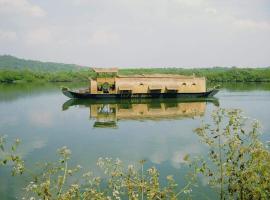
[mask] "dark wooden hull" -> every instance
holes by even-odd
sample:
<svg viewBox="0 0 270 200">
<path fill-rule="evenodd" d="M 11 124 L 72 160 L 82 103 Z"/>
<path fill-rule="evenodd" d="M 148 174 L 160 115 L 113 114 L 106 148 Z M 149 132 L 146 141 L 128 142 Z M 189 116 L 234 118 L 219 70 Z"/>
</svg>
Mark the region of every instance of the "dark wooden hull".
<svg viewBox="0 0 270 200">
<path fill-rule="evenodd" d="M 66 88 L 63 88 L 62 91 L 64 95 L 70 98 L 77 99 L 130 99 L 134 98 L 139 99 L 150 98 L 156 98 L 160 99 L 164 98 L 184 98 L 182 99 L 191 98 L 207 98 L 212 97 L 220 90 L 216 89 L 213 89 L 206 92 L 192 93 L 157 93 L 137 94 L 101 94 L 81 93 L 73 91 L 72 91 Z"/>
</svg>

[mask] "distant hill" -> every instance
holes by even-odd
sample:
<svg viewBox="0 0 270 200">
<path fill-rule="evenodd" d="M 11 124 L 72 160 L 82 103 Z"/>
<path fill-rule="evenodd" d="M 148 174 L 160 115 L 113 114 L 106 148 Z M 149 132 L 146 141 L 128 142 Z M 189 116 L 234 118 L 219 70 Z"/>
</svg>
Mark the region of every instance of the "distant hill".
<svg viewBox="0 0 270 200">
<path fill-rule="evenodd" d="M 27 70 L 43 72 L 48 72 L 67 71 L 77 71 L 81 69 L 85 68 L 85 67 L 73 64 L 68 64 L 49 62 L 44 62 L 32 60 L 21 59 L 13 56 L 7 55 L 0 55 L 0 70 L 2 69 L 15 70 Z"/>
</svg>

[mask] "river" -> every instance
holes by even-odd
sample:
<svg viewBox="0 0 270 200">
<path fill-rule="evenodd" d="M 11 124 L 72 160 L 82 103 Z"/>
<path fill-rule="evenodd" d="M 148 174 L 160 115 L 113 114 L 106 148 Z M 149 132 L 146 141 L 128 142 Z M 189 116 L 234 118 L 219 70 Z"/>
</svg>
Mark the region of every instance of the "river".
<svg viewBox="0 0 270 200">
<path fill-rule="evenodd" d="M 0 84 L 0 134 L 8 136 L 8 141 L 12 141 L 16 138 L 20 138 L 22 142 L 18 150 L 29 167 L 34 166 L 37 162 L 57 159 L 56 152 L 59 147 L 66 146 L 72 150 L 72 164 L 79 164 L 85 168 L 90 169 L 98 174 L 99 172 L 96 166 L 96 162 L 99 157 L 107 157 L 118 158 L 126 164 L 133 163 L 145 158 L 147 166 L 155 166 L 160 170 L 161 180 L 168 175 L 173 175 L 180 186 L 184 184 L 184 176 L 188 170 L 183 159 L 186 154 L 206 156 L 207 149 L 193 131 L 203 121 L 209 121 L 211 112 L 219 107 L 226 108 L 235 108 L 242 109 L 246 116 L 259 120 L 262 125 L 262 142 L 270 141 L 270 84 L 246 84 L 240 83 L 222 85 L 221 90 L 216 96 L 218 100 L 212 101 L 205 101 L 185 102 L 173 100 L 167 101 L 154 100 L 144 101 L 99 102 L 87 101 L 73 101 L 62 95 L 60 88 L 61 84 L 40 84 Z M 0 199 L 15 199 L 22 195 L 22 188 L 26 182 L 26 177 L 11 177 L 9 169 L 0 167 Z M 215 198 L 217 194 L 214 189 L 208 188 L 206 179 L 200 179 L 198 188 L 194 189 L 193 199 L 200 199 Z M 71 88 L 78 88 L 86 85 L 85 84 L 66 84 Z"/>
</svg>

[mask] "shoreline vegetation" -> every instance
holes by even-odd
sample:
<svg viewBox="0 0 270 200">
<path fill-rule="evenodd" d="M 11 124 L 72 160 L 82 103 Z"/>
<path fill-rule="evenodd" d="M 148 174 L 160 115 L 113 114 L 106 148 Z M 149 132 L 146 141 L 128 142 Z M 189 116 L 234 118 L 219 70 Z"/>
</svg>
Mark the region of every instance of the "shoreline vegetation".
<svg viewBox="0 0 270 200">
<path fill-rule="evenodd" d="M 0 83 L 12 83 L 45 82 L 87 82 L 89 78 L 95 78 L 95 73 L 90 68 L 73 64 L 68 64 L 48 62 L 44 62 L 22 59 L 7 55 L 0 55 Z M 199 68 L 181 68 L 171 67 L 165 68 L 125 68 L 119 69 L 119 74 L 122 75 L 149 74 L 169 74 L 194 75 L 207 78 L 208 82 L 218 82 L 222 83 L 235 82 L 270 82 L 270 67 L 262 68 L 249 68 L 227 67 Z"/>
<path fill-rule="evenodd" d="M 270 82 L 270 68 L 236 68 L 238 67 L 226 68 L 216 67 L 214 68 L 195 68 L 191 69 L 175 68 L 148 68 L 126 69 L 120 69 L 119 72 L 120 75 L 150 74 L 170 74 L 193 75 L 200 77 L 206 77 L 208 82 L 218 82 L 222 83 L 231 82 Z M 58 71 L 36 71 L 28 69 L 21 70 L 11 69 L 0 69 L 0 83 L 42 82 L 87 82 L 91 78 L 95 78 L 95 73 L 88 69 L 71 70 L 69 71 L 64 70 Z"/>
<path fill-rule="evenodd" d="M 97 166 L 101 171 L 102 176 L 96 176 L 94 172 L 89 171 L 79 165 L 73 165 L 70 163 L 71 151 L 65 146 L 58 150 L 59 160 L 54 162 L 45 162 L 44 166 L 40 165 L 37 174 L 31 172 L 33 168 L 30 169 L 26 168 L 26 164 L 19 154 L 18 147 L 20 140 L 16 139 L 13 144 L 7 146 L 6 137 L 0 136 L 0 167 L 5 166 L 11 170 L 13 176 L 25 174 L 30 180 L 23 189 L 23 199 L 56 199 L 60 200 L 83 199 L 111 200 L 130 199 L 134 200 L 145 199 L 193 199 L 193 189 L 199 186 L 200 177 L 207 180 L 207 185 L 213 189 L 218 195 L 216 199 L 241 199 L 245 200 L 252 199 L 270 199 L 270 154 L 269 147 L 260 141 L 260 125 L 258 121 L 248 120 L 239 109 L 223 109 L 221 108 L 214 111 L 211 116 L 212 120 L 208 123 L 202 123 L 201 126 L 194 130 L 201 142 L 208 147 L 208 154 L 206 158 L 201 155 L 193 155 L 186 154 L 183 159 L 183 163 L 190 169 L 183 179 L 184 185 L 181 183 L 177 183 L 171 175 L 167 175 L 164 186 L 162 182 L 159 170 L 154 166 L 149 168 L 145 166 L 146 160 L 142 160 L 136 165 L 127 165 L 118 159 L 106 158 L 99 158 L 97 162 Z"/>
</svg>

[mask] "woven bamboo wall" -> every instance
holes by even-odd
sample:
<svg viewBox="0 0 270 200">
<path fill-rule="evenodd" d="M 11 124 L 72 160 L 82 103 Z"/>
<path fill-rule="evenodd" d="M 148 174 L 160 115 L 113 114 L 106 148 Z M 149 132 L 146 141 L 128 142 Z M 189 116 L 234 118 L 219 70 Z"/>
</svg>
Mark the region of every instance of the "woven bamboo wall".
<svg viewBox="0 0 270 200">
<path fill-rule="evenodd" d="M 101 84 L 106 82 L 110 84 L 115 84 L 115 91 L 110 91 L 110 93 L 119 93 L 123 90 L 130 90 L 134 93 L 149 93 L 151 88 L 161 89 L 161 93 L 168 92 L 168 89 L 175 89 L 179 93 L 189 93 L 206 92 L 206 82 L 205 78 L 202 78 L 190 76 L 191 77 L 183 76 L 161 76 L 155 75 L 157 76 L 150 76 L 130 77 L 126 77 L 104 78 L 97 78 L 97 81 L 91 80 L 90 85 L 91 93 L 95 94 L 102 93 L 97 91 L 97 84 Z"/>
<path fill-rule="evenodd" d="M 89 84 L 90 93 L 95 94 L 97 94 L 97 81 L 92 79 L 90 79 L 90 86 Z"/>
<path fill-rule="evenodd" d="M 132 93 L 148 93 L 152 85 L 154 89 L 155 88 L 159 88 L 161 89 L 161 93 L 163 93 L 167 92 L 167 88 L 170 87 L 176 87 L 177 91 L 183 93 L 188 93 L 205 92 L 206 90 L 206 82 L 205 78 L 198 78 L 194 77 L 188 78 L 183 78 L 161 77 L 147 77 L 131 78 L 129 77 L 125 78 L 121 77 L 122 78 L 116 78 L 116 88 L 118 93 L 119 91 L 119 87 L 124 86 L 128 88 L 130 87 L 132 89 Z"/>
<path fill-rule="evenodd" d="M 110 84 L 114 84 L 115 80 L 115 77 L 98 77 L 97 80 L 98 83 L 105 83 L 106 82 Z"/>
</svg>

